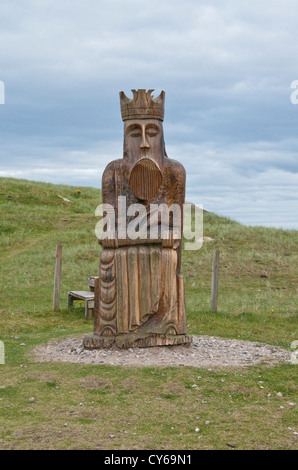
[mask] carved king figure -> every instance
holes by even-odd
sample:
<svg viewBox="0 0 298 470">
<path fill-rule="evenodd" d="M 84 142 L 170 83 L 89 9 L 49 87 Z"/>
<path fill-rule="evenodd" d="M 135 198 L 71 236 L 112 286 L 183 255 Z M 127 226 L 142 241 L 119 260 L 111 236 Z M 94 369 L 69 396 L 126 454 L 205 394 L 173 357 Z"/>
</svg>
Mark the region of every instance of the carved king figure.
<svg viewBox="0 0 298 470">
<path fill-rule="evenodd" d="M 84 346 L 89 349 L 110 347 L 114 345 L 122 348 L 185 344 L 193 340 L 187 333 L 183 278 L 180 273 L 181 257 L 181 228 L 180 237 L 174 236 L 173 217 L 171 218 L 166 238 L 162 236 L 162 221 L 159 213 L 157 224 L 159 231 L 155 238 L 149 237 L 150 218 L 153 214 L 152 205 L 164 204 L 169 207 L 175 204 L 179 206 L 182 219 L 185 190 L 185 169 L 179 162 L 168 158 L 165 149 L 163 127 L 165 94 L 163 90 L 157 98 L 152 97 L 153 90 L 132 90 L 134 98 L 130 99 L 120 91 L 121 112 L 124 123 L 124 152 L 123 159 L 112 161 L 105 169 L 102 179 L 102 203 L 112 205 L 116 214 L 115 234 L 98 241 L 102 244 L 99 268 L 99 277 L 95 284 L 94 334 L 84 337 Z M 132 204 L 142 204 L 146 209 L 145 220 L 139 220 L 139 225 L 148 232 L 148 237 L 130 239 L 125 231 L 133 217 L 125 213 L 125 219 L 121 214 L 121 225 L 118 220 L 119 210 L 119 196 L 125 196 L 127 208 Z"/>
</svg>

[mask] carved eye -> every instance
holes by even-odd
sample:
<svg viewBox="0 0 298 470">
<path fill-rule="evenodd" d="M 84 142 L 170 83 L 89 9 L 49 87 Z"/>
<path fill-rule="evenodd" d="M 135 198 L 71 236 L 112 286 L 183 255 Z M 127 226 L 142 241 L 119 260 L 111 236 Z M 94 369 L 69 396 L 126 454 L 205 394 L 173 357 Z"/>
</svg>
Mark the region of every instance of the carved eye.
<svg viewBox="0 0 298 470">
<path fill-rule="evenodd" d="M 154 127 L 149 127 L 146 129 L 146 133 L 149 137 L 153 137 L 160 133 L 159 132 L 158 128 Z"/>
<path fill-rule="evenodd" d="M 140 137 L 142 135 L 140 130 L 135 129 L 134 131 L 133 129 L 130 133 L 130 136 L 133 137 Z"/>
<path fill-rule="evenodd" d="M 131 125 L 133 126 L 129 126 L 128 133 L 129 136 L 132 137 L 140 137 L 142 135 L 142 131 L 140 126 L 138 125 Z"/>
<path fill-rule="evenodd" d="M 157 135 L 158 133 L 158 131 L 154 129 L 151 130 L 151 129 L 147 131 L 147 135 L 150 137 L 153 137 Z"/>
</svg>

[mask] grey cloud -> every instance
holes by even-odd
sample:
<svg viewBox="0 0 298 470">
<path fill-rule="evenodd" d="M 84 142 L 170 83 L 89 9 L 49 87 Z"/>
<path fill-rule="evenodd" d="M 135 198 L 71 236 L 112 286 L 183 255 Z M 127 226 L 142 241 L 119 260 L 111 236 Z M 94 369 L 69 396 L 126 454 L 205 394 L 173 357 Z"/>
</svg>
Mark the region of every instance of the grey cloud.
<svg viewBox="0 0 298 470">
<path fill-rule="evenodd" d="M 100 175 L 107 162 L 122 155 L 122 128 L 118 92 L 123 89 L 128 95 L 131 88 L 156 88 L 156 94 L 163 88 L 166 92 L 165 136 L 169 155 L 183 162 L 188 172 L 188 195 L 215 212 L 222 212 L 246 223 L 280 223 L 287 227 L 296 225 L 297 201 L 297 130 L 298 108 L 290 103 L 290 81 L 298 79 L 296 63 L 298 48 L 297 18 L 298 6 L 294 0 L 284 0 L 282 4 L 268 0 L 244 2 L 234 0 L 222 1 L 171 0 L 166 1 L 112 0 L 105 2 L 97 0 L 52 2 L 32 0 L 23 3 L 12 1 L 1 4 L 0 35 L 1 80 L 6 84 L 6 105 L 0 106 L 1 174 L 62 183 L 93 185 L 98 187 Z M 272 199 L 277 203 L 274 214 L 270 209 Z"/>
</svg>

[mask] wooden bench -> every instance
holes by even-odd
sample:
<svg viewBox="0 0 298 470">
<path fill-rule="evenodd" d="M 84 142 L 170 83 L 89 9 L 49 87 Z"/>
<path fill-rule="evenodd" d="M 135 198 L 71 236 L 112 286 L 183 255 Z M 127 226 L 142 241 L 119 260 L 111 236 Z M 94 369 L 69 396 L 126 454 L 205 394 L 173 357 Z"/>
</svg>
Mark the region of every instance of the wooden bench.
<svg viewBox="0 0 298 470">
<path fill-rule="evenodd" d="M 95 279 L 98 277 L 92 276 L 94 277 L 89 277 L 88 280 L 89 291 L 72 291 L 68 292 L 68 308 L 72 308 L 74 300 L 83 301 L 85 301 L 85 318 L 88 319 L 92 319 L 92 313 L 94 309 L 94 285 Z"/>
</svg>

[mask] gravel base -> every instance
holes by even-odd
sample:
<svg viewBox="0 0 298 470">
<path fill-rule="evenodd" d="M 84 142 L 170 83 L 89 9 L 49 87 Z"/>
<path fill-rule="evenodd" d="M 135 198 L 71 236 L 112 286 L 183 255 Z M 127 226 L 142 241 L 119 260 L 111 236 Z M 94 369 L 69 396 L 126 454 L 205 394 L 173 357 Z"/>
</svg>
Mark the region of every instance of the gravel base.
<svg viewBox="0 0 298 470">
<path fill-rule="evenodd" d="M 106 350 L 84 350 L 82 343 L 82 338 L 68 338 L 58 341 L 52 341 L 45 345 L 38 346 L 34 350 L 35 359 L 42 362 L 55 362 L 59 361 L 86 364 L 97 364 L 146 367 L 151 366 L 191 366 L 201 368 L 208 368 L 241 367 L 255 365 L 263 362 L 270 364 L 281 362 L 289 362 L 290 352 L 277 347 L 255 342 L 225 339 L 207 336 L 193 336 L 193 343 L 189 345 L 168 346 L 145 348 L 137 348 L 125 350 L 113 348 Z"/>
</svg>

